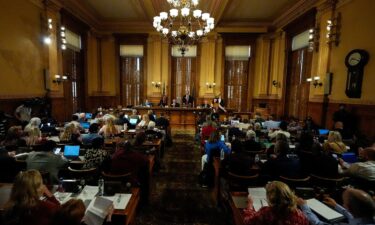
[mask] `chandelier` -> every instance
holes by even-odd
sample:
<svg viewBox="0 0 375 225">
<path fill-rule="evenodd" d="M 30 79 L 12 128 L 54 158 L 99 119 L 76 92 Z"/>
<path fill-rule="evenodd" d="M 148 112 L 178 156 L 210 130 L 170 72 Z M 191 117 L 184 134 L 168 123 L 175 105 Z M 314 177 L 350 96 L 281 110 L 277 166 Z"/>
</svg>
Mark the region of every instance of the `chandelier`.
<svg viewBox="0 0 375 225">
<path fill-rule="evenodd" d="M 169 12 L 160 12 L 160 16 L 155 16 L 153 20 L 153 26 L 163 37 L 168 39 L 170 43 L 179 46 L 178 50 L 180 51 L 182 56 L 184 56 L 186 51 L 188 51 L 188 46 L 196 43 L 203 37 L 207 35 L 210 31 L 214 29 L 214 18 L 210 17 L 210 13 L 202 13 L 202 10 L 198 9 L 199 0 L 167 0 L 171 8 Z"/>
</svg>

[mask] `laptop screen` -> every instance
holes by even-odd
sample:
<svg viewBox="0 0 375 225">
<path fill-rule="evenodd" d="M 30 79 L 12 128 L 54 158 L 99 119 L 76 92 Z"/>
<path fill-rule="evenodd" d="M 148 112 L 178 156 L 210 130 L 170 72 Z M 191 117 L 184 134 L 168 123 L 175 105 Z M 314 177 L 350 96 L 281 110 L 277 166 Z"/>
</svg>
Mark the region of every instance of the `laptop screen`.
<svg viewBox="0 0 375 225">
<path fill-rule="evenodd" d="M 129 124 L 136 125 L 138 120 L 134 118 L 131 118 L 129 122 L 131 123 Z"/>
<path fill-rule="evenodd" d="M 330 132 L 329 131 L 328 129 L 319 129 L 318 132 L 319 130 L 319 135 L 326 135 Z"/>
<path fill-rule="evenodd" d="M 221 135 L 221 141 L 225 142 L 223 141 L 225 141 L 225 136 L 223 135 Z"/>
<path fill-rule="evenodd" d="M 92 119 L 92 113 L 85 113 L 86 120 L 87 119 Z"/>
<path fill-rule="evenodd" d="M 80 146 L 78 145 L 70 146 L 72 145 L 65 145 L 64 150 L 64 156 L 67 157 L 77 157 L 79 156 Z"/>
<path fill-rule="evenodd" d="M 87 129 L 89 129 L 90 125 L 90 123 L 88 122 L 82 122 L 80 123 L 82 127 L 82 128 Z"/>
</svg>

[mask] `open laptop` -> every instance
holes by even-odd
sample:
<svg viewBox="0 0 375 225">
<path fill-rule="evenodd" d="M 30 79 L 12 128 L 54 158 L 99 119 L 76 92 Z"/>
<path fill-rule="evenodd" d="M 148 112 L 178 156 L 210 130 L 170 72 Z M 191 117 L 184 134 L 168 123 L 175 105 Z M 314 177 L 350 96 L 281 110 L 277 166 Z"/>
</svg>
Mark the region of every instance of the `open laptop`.
<svg viewBox="0 0 375 225">
<path fill-rule="evenodd" d="M 86 120 L 87 119 L 92 119 L 92 113 L 85 113 Z"/>
<path fill-rule="evenodd" d="M 319 135 L 322 135 L 320 136 L 324 135 L 328 135 L 329 131 L 328 129 L 318 129 Z"/>
<path fill-rule="evenodd" d="M 80 122 L 80 124 L 82 127 L 82 128 L 86 130 L 87 129 L 89 129 L 90 125 L 90 123 L 88 122 Z"/>
<path fill-rule="evenodd" d="M 65 145 L 64 150 L 64 155 L 67 159 L 74 160 L 79 160 L 79 158 L 80 146 L 78 145 Z"/>
<path fill-rule="evenodd" d="M 132 118 L 129 120 L 130 124 L 135 126 L 136 125 L 138 120 L 136 118 Z"/>
<path fill-rule="evenodd" d="M 238 120 L 231 120 L 231 126 L 235 126 L 235 125 L 240 123 L 240 121 Z"/>
</svg>

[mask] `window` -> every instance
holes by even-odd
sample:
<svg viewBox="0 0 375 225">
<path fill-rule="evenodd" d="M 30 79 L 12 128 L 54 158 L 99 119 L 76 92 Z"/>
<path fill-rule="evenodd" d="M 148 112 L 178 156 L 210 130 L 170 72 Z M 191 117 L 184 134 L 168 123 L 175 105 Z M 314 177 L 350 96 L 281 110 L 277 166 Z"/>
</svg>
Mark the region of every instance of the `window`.
<svg viewBox="0 0 375 225">
<path fill-rule="evenodd" d="M 143 68 L 144 64 L 143 53 L 143 45 L 120 45 L 120 63 L 122 94 L 122 104 L 127 106 L 128 105 L 139 105 L 143 102 L 144 98 L 144 75 Z"/>
</svg>

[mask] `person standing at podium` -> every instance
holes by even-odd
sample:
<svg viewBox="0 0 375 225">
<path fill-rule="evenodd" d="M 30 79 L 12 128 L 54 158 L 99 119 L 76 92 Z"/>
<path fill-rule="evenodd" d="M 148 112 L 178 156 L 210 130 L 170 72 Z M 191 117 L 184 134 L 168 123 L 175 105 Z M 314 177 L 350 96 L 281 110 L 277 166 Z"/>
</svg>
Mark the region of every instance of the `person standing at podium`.
<svg viewBox="0 0 375 225">
<path fill-rule="evenodd" d="M 191 107 L 193 105 L 194 101 L 194 98 L 191 94 L 190 96 L 190 92 L 191 91 L 187 90 L 185 95 L 183 97 L 182 101 L 183 105 Z"/>
</svg>

